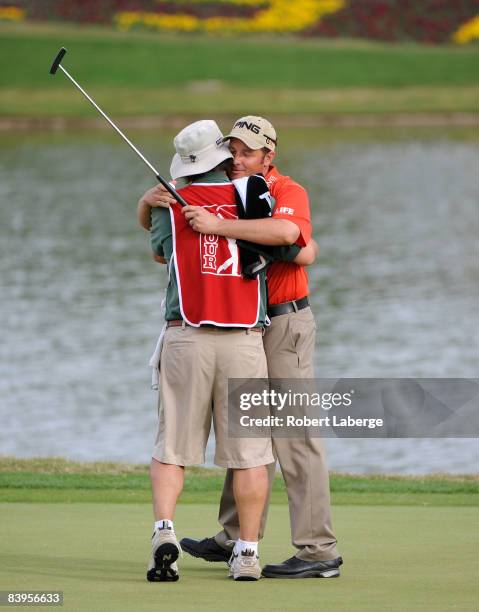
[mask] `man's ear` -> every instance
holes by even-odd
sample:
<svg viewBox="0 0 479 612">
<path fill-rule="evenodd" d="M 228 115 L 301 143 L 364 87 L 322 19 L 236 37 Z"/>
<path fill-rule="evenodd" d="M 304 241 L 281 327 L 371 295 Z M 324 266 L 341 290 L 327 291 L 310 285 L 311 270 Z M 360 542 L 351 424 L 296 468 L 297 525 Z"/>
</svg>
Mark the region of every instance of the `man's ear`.
<svg viewBox="0 0 479 612">
<path fill-rule="evenodd" d="M 269 163 L 267 164 L 270 165 L 271 165 L 275 156 L 275 152 L 273 151 L 268 151 L 265 156 L 265 162 Z"/>
</svg>

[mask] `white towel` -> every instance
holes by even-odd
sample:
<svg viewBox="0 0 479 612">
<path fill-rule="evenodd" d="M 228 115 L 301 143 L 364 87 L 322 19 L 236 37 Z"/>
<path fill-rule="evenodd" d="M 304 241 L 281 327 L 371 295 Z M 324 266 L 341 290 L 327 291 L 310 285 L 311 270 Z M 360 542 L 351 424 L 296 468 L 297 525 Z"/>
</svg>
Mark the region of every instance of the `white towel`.
<svg viewBox="0 0 479 612">
<path fill-rule="evenodd" d="M 163 341 L 166 329 L 166 321 L 162 328 L 159 336 L 157 341 L 155 349 L 149 361 L 149 366 L 152 367 L 151 386 L 152 390 L 158 391 L 159 387 L 160 360 Z"/>
<path fill-rule="evenodd" d="M 153 368 L 151 378 L 151 389 L 157 391 L 159 388 L 159 382 L 160 366 L 161 352 L 164 338 L 167 326 L 166 320 L 163 325 L 158 338 L 156 344 L 154 351 L 149 361 L 149 366 Z M 164 317 L 166 312 L 166 290 L 165 292 L 165 296 L 162 301 L 160 306 L 160 310 Z"/>
</svg>

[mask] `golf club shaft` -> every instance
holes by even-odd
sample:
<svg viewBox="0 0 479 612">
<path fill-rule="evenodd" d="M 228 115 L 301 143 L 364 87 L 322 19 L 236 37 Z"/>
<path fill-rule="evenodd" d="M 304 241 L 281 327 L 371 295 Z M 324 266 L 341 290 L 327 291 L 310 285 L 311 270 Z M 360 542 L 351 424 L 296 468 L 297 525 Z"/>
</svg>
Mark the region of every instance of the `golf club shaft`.
<svg viewBox="0 0 479 612">
<path fill-rule="evenodd" d="M 168 192 L 183 206 L 189 205 L 187 203 L 173 187 L 163 178 L 155 168 L 117 126 L 95 102 L 89 95 L 77 82 L 60 63 L 58 66 L 68 78 L 96 109 L 116 131 L 131 148 L 143 161 L 155 175 L 157 179 Z"/>
</svg>

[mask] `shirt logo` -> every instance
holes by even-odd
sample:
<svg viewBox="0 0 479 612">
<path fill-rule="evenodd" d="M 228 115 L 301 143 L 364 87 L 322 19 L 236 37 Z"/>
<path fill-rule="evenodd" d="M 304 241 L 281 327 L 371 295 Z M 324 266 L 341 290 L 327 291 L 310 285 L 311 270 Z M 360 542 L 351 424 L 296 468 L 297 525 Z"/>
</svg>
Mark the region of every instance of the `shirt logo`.
<svg viewBox="0 0 479 612">
<path fill-rule="evenodd" d="M 280 207 L 276 212 L 280 214 L 283 214 L 294 215 L 294 209 L 287 207 Z"/>
<path fill-rule="evenodd" d="M 215 235 L 200 234 L 201 272 L 204 274 L 211 274 L 221 276 L 241 276 L 239 262 L 239 251 L 236 244 L 236 240 Z M 234 205 L 212 205 L 204 207 L 221 218 L 237 219 L 236 208 Z"/>
<path fill-rule="evenodd" d="M 271 188 L 271 185 L 277 181 L 277 177 L 273 175 L 271 175 L 271 176 L 266 179 L 265 178 L 268 188 Z"/>
<path fill-rule="evenodd" d="M 266 200 L 271 210 L 273 207 L 274 203 L 270 192 L 268 191 L 259 196 L 259 199 L 262 200 Z"/>
</svg>

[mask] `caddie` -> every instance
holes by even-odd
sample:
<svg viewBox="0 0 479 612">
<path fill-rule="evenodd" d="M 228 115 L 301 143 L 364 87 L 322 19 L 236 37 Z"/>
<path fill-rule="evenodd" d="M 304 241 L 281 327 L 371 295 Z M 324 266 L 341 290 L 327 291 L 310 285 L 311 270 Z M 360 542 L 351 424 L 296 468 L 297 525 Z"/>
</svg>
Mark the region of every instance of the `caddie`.
<svg viewBox="0 0 479 612">
<path fill-rule="evenodd" d="M 308 196 L 304 188 L 287 176 L 282 176 L 273 164 L 277 143 L 276 131 L 269 121 L 261 117 L 249 116 L 238 119 L 225 139 L 233 156 L 233 163 L 229 176 L 233 179 L 260 173 L 264 176 L 275 202 L 272 219 L 236 220 L 218 219 L 202 208 L 186 212 L 192 228 L 201 233 L 210 233 L 270 245 L 297 244 L 297 251 L 290 249 L 291 261 L 275 261 L 268 271 L 268 313 L 272 324 L 265 331 L 264 342 L 270 378 L 314 378 L 314 353 L 316 326 L 309 304 L 307 271 L 301 264 L 311 263 L 315 244 L 311 240 L 311 224 Z M 323 443 L 319 438 L 309 437 L 306 431 L 302 437 L 273 438 L 273 448 L 280 465 L 288 493 L 292 541 L 297 550 L 293 556 L 280 564 L 264 566 L 263 576 L 283 578 L 324 577 L 339 577 L 342 560 L 337 551 L 331 520 L 329 477 Z M 197 540 L 183 537 L 181 544 L 183 549 L 194 556 L 210 561 L 228 561 L 232 541 L 238 536 L 238 515 L 232 491 L 232 473 L 228 469 L 220 505 L 219 520 L 224 529 L 215 536 Z M 141 224 L 148 229 L 150 213 L 156 206 L 168 206 L 173 200 L 162 188 L 155 187 L 144 194 L 139 203 L 138 216 Z M 268 467 L 269 483 L 271 488 L 275 472 L 275 465 Z M 262 537 L 267 515 L 267 504 L 262 519 L 260 537 Z M 300 247 L 306 247 L 296 256 Z"/>
<path fill-rule="evenodd" d="M 184 467 L 203 463 L 212 417 L 216 436 L 215 464 L 232 470 L 233 494 L 239 517 L 239 527 L 233 549 L 228 550 L 231 558 L 229 575 L 236 580 L 258 580 L 261 575 L 258 550 L 260 524 L 268 489 L 267 464 L 274 462 L 271 438 L 228 438 L 227 397 L 228 377 L 267 377 L 267 366 L 262 341 L 266 310 L 264 274 L 254 279 L 245 279 L 238 270 L 238 249 L 234 241 L 218 235 L 199 234 L 191 228 L 187 215 L 177 202 L 169 208 L 155 208 L 152 212 L 151 240 L 153 251 L 168 262 L 169 279 L 166 298 L 166 328 L 161 354 L 159 426 L 150 469 L 155 523 L 147 575 L 148 581 L 176 581 L 179 576 L 176 562 L 180 551 L 173 524 L 176 503 L 183 486 Z M 171 165 L 171 176 L 175 179 L 184 178 L 188 185 L 178 190 L 189 205 L 188 209 L 204 208 L 225 218 L 236 218 L 235 189 L 225 172 L 232 156 L 215 121 L 205 120 L 188 125 L 174 139 L 176 152 Z"/>
</svg>

